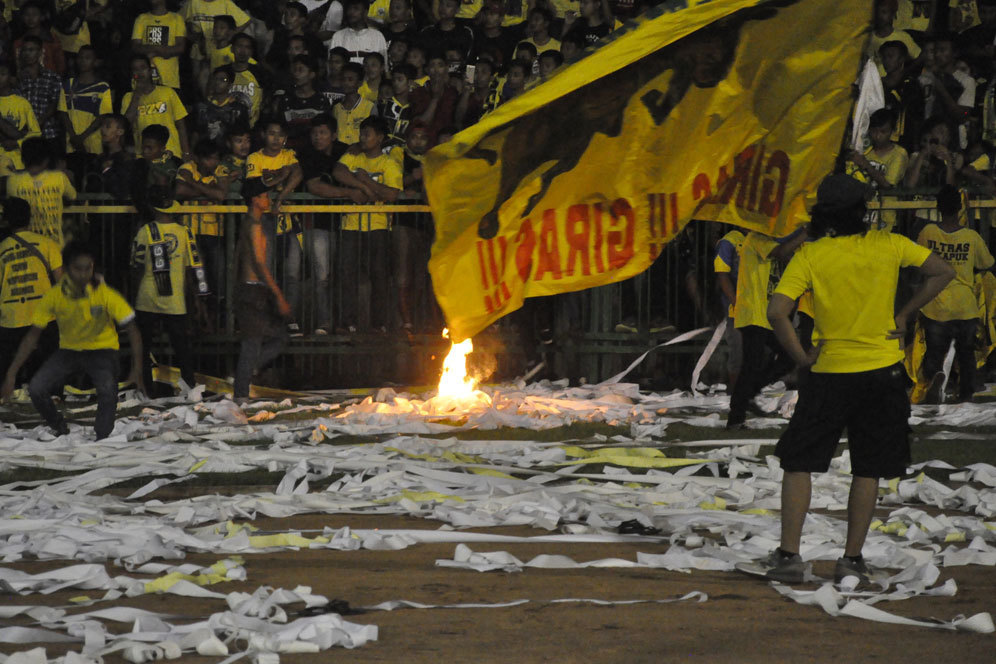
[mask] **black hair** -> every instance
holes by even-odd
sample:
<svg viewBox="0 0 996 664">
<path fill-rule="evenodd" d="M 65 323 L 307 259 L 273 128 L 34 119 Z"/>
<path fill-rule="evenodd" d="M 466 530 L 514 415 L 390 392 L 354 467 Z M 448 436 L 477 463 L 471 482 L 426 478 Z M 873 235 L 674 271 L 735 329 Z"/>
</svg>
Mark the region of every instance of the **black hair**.
<svg viewBox="0 0 996 664">
<path fill-rule="evenodd" d="M 933 34 L 928 36 L 925 41 L 928 43 L 950 42 L 953 48 L 957 51 L 957 38 L 954 32 L 938 31 Z"/>
<path fill-rule="evenodd" d="M 346 49 L 342 47 L 335 47 L 329 51 L 329 57 L 330 59 L 333 55 L 337 55 L 341 57 L 348 63 L 350 60 L 351 56 L 350 52 Z"/>
<path fill-rule="evenodd" d="M 343 73 L 347 72 L 351 72 L 355 73 L 361 82 L 364 78 L 364 71 L 362 65 L 352 62 L 347 62 L 343 69 Z"/>
<path fill-rule="evenodd" d="M 563 56 L 560 52 L 556 50 L 551 49 L 543 52 L 539 55 L 539 59 L 541 60 L 545 58 L 548 59 L 552 59 L 557 67 L 563 64 L 564 60 Z"/>
<path fill-rule="evenodd" d="M 378 59 L 382 67 L 386 64 L 383 56 L 378 52 L 370 52 L 365 54 L 364 59 L 365 60 L 368 58 L 373 58 Z"/>
<path fill-rule="evenodd" d="M 869 128 L 875 128 L 888 125 L 894 129 L 896 125 L 896 114 L 892 109 L 886 108 L 882 108 L 873 112 L 869 118 Z"/>
<path fill-rule="evenodd" d="M 141 140 L 152 139 L 164 146 L 169 143 L 170 133 L 168 128 L 159 124 L 154 124 L 146 127 L 141 131 Z"/>
<path fill-rule="evenodd" d="M 528 76 L 531 71 L 531 64 L 522 60 L 514 60 L 509 66 L 506 72 L 506 76 L 513 68 L 517 68 L 522 70 L 524 76 Z"/>
<path fill-rule="evenodd" d="M 950 184 L 946 184 L 941 187 L 936 197 L 937 208 L 940 213 L 945 216 L 955 214 L 962 209 L 962 201 L 961 194 L 957 188 Z"/>
<path fill-rule="evenodd" d="M 214 17 L 214 23 L 222 23 L 226 25 L 234 31 L 238 27 L 236 22 L 233 16 L 225 14 L 226 15 L 218 15 Z"/>
<path fill-rule="evenodd" d="M 878 50 L 880 54 L 889 48 L 897 48 L 901 50 L 904 58 L 909 57 L 909 51 L 908 47 L 904 42 L 897 40 L 890 40 L 883 43 Z"/>
<path fill-rule="evenodd" d="M 844 208 L 833 207 L 818 203 L 814 205 L 810 213 L 811 217 L 809 228 L 809 235 L 816 240 L 823 237 L 834 237 L 863 234 L 868 230 L 868 225 L 865 220 L 866 206 L 864 199 Z"/>
<path fill-rule="evenodd" d="M 220 72 L 226 74 L 230 79 L 234 81 L 235 76 L 235 72 L 231 64 L 224 64 L 214 69 L 212 73 L 216 74 Z"/>
<path fill-rule="evenodd" d="M 138 60 L 144 61 L 151 69 L 151 62 L 150 58 L 146 55 L 141 53 L 133 52 L 129 60 L 129 65 Z"/>
<path fill-rule="evenodd" d="M 220 156 L 220 150 L 218 145 L 215 141 L 208 138 L 202 138 L 198 140 L 193 149 L 194 155 L 199 158 L 206 158 L 215 155 Z"/>
<path fill-rule="evenodd" d="M 374 130 L 382 136 L 387 136 L 389 132 L 389 128 L 386 120 L 378 116 L 369 116 L 360 123 L 360 129 L 369 128 Z"/>
<path fill-rule="evenodd" d="M 312 118 L 310 122 L 310 127 L 327 126 L 332 134 L 336 134 L 338 130 L 337 121 L 331 113 L 321 113 Z"/>
<path fill-rule="evenodd" d="M 24 140 L 21 146 L 21 156 L 25 167 L 40 166 L 47 168 L 51 156 L 51 152 L 48 142 L 44 138 L 35 136 Z"/>
<path fill-rule="evenodd" d="M 79 47 L 77 54 L 78 55 L 84 51 L 91 51 L 97 54 L 97 49 L 90 44 L 84 44 Z"/>
<path fill-rule="evenodd" d="M 26 200 L 16 197 L 10 197 L 3 201 L 2 206 L 3 217 L 7 224 L 11 230 L 18 230 L 29 226 L 31 219 L 31 212 L 30 205 Z"/>
<path fill-rule="evenodd" d="M 537 49 L 533 43 L 526 41 L 520 41 L 516 46 L 513 52 L 517 52 L 523 49 L 530 51 L 532 55 L 531 59 L 535 59 L 537 55 Z"/>
<path fill-rule="evenodd" d="M 447 62 L 444 50 L 439 49 L 434 49 L 430 51 L 426 51 L 426 65 L 430 62 L 435 59 L 444 60 L 442 61 Z"/>
<path fill-rule="evenodd" d="M 413 65 L 406 63 L 401 63 L 392 68 L 392 74 L 402 74 L 410 81 L 414 80 L 417 76 L 417 71 Z"/>
<path fill-rule="evenodd" d="M 315 59 L 309 55 L 304 54 L 300 54 L 295 56 L 291 59 L 290 64 L 301 64 L 305 66 L 313 73 L 317 73 L 319 68 Z"/>
<path fill-rule="evenodd" d="M 256 40 L 250 35 L 244 32 L 240 32 L 232 36 L 231 43 L 233 47 L 238 40 L 245 40 L 249 41 L 254 51 L 255 50 L 256 44 Z"/>
<path fill-rule="evenodd" d="M 545 21 L 550 25 L 553 21 L 553 17 L 552 13 L 543 7 L 538 6 L 533 8 L 529 13 L 529 17 L 535 14 L 538 14 L 544 17 Z"/>
<path fill-rule="evenodd" d="M 252 135 L 252 129 L 247 122 L 243 120 L 244 121 L 238 121 L 229 126 L 226 133 L 226 138 L 230 138 L 236 136 Z"/>
<path fill-rule="evenodd" d="M 582 51 L 586 45 L 585 40 L 581 33 L 577 31 L 569 31 L 561 40 L 561 46 L 565 43 L 570 43 L 575 45 Z"/>
<path fill-rule="evenodd" d="M 947 118 L 940 115 L 933 115 L 925 121 L 921 128 L 920 136 L 925 136 L 931 132 L 937 127 L 943 125 L 948 128 L 949 140 L 949 144 L 944 147 L 950 147 L 950 142 L 954 140 L 957 136 L 957 130 Z"/>
<path fill-rule="evenodd" d="M 130 123 L 127 118 L 127 117 L 119 113 L 106 113 L 101 116 L 101 120 L 113 120 L 122 129 L 124 136 L 128 136 L 130 133 Z"/>
<path fill-rule="evenodd" d="M 40 37 L 30 34 L 22 36 L 21 40 L 22 44 L 29 42 L 37 44 L 39 47 L 43 47 L 43 41 Z"/>
<path fill-rule="evenodd" d="M 308 17 L 308 11 L 306 6 L 300 2 L 294 1 L 289 2 L 285 5 L 285 9 L 292 9 L 296 11 L 301 17 Z"/>
<path fill-rule="evenodd" d="M 63 264 L 67 266 L 81 256 L 89 256 L 95 263 L 99 253 L 89 244 L 81 240 L 70 240 L 62 250 Z"/>
<path fill-rule="evenodd" d="M 287 123 L 280 115 L 271 115 L 260 119 L 256 126 L 264 132 L 272 125 L 276 125 L 280 127 L 283 132 L 287 133 Z"/>
</svg>

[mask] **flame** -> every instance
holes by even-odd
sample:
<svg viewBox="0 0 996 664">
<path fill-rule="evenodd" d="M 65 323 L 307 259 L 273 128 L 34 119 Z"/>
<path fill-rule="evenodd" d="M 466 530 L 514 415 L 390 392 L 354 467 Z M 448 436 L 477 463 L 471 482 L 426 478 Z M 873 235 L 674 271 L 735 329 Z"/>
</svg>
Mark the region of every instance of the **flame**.
<svg viewBox="0 0 996 664">
<path fill-rule="evenodd" d="M 476 386 L 476 381 L 467 375 L 466 362 L 467 355 L 473 351 L 472 339 L 468 339 L 458 344 L 453 344 L 444 361 L 442 374 L 438 385 L 437 396 L 458 399 L 473 398 Z M 448 329 L 443 328 L 443 338 L 449 338 Z"/>
</svg>

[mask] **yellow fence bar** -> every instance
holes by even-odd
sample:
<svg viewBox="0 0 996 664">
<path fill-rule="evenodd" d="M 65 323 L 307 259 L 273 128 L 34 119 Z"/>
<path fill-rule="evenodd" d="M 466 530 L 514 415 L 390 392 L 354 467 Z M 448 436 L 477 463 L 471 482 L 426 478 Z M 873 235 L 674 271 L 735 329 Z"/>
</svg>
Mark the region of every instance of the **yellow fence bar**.
<svg viewBox="0 0 996 664">
<path fill-rule="evenodd" d="M 310 212 L 318 213 L 428 213 L 432 210 L 426 205 L 363 205 L 357 204 L 347 205 L 325 204 L 288 204 L 281 205 L 281 212 L 294 213 Z M 115 214 L 136 213 L 135 207 L 130 205 L 92 205 L 85 202 L 76 202 L 63 208 L 65 214 Z M 170 212 L 183 213 L 247 213 L 247 205 L 210 205 L 198 204 L 196 205 L 177 205 Z"/>
</svg>

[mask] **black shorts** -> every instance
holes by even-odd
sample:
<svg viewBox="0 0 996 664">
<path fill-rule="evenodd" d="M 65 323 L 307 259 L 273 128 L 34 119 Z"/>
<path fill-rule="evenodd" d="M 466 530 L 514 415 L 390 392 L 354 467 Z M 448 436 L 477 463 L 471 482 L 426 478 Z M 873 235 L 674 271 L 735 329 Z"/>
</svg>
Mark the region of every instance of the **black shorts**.
<svg viewBox="0 0 996 664">
<path fill-rule="evenodd" d="M 824 472 L 828 469 L 843 431 L 847 430 L 853 475 L 863 477 L 895 477 L 905 474 L 910 459 L 909 428 L 910 404 L 907 392 L 908 380 L 903 365 L 897 364 L 876 370 L 856 373 L 811 373 L 800 388 L 798 402 L 789 424 L 776 446 L 775 454 L 779 457 L 782 469 L 789 472 Z"/>
</svg>

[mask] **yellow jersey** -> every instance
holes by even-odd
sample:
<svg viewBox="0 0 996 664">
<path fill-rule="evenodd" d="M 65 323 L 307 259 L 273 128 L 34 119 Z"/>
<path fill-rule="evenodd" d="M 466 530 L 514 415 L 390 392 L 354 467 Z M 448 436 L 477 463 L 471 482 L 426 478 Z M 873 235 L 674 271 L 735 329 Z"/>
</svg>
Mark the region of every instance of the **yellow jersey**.
<svg viewBox="0 0 996 664">
<path fill-rule="evenodd" d="M 7 181 L 7 196 L 22 198 L 28 202 L 31 208 L 31 221 L 30 230 L 52 239 L 60 248 L 64 245 L 63 228 L 63 199 L 74 199 L 78 194 L 64 172 L 47 170 L 33 176 L 28 171 L 19 171 L 10 176 Z"/>
<path fill-rule="evenodd" d="M 262 103 L 264 96 L 264 89 L 259 79 L 254 72 L 254 68 L 250 67 L 243 71 L 236 71 L 232 87 L 232 92 L 239 92 L 245 95 L 250 101 L 250 126 L 255 126 L 259 119 Z"/>
<path fill-rule="evenodd" d="M 110 85 L 105 81 L 97 81 L 88 85 L 82 85 L 74 78 L 69 78 L 64 81 L 59 97 L 57 110 L 66 113 L 77 135 L 84 133 L 100 116 L 114 112 Z M 98 129 L 84 139 L 85 150 L 91 154 L 101 154 L 102 150 L 101 134 Z M 75 151 L 67 137 L 66 144 L 68 152 Z"/>
<path fill-rule="evenodd" d="M 264 171 L 274 171 L 284 167 L 299 163 L 294 150 L 285 149 L 275 156 L 268 156 L 261 150 L 250 154 L 246 161 L 246 180 L 263 177 Z M 278 187 L 270 190 L 269 195 L 261 195 L 254 197 L 251 206 L 265 213 L 270 211 L 271 196 L 279 194 L 282 188 Z M 289 214 L 281 213 L 277 219 L 276 230 L 277 234 L 282 234 L 291 230 L 293 222 Z"/>
<path fill-rule="evenodd" d="M 373 102 L 361 96 L 352 109 L 347 109 L 342 101 L 333 106 L 333 115 L 337 121 L 338 131 L 338 140 L 349 145 L 359 142 L 360 125 L 373 111 L 375 107 Z"/>
<path fill-rule="evenodd" d="M 140 228 L 133 241 L 131 256 L 131 266 L 142 270 L 135 306 L 136 310 L 163 314 L 180 315 L 187 313 L 184 292 L 186 269 L 201 267 L 195 241 L 188 228 L 174 222 L 150 222 Z"/>
<path fill-rule="evenodd" d="M 209 38 L 212 33 L 215 16 L 228 15 L 233 17 L 237 28 L 244 25 L 250 21 L 250 16 L 243 11 L 233 0 L 190 0 L 183 6 L 183 17 L 191 26 L 195 30 Z"/>
<path fill-rule="evenodd" d="M 949 234 L 936 224 L 927 224 L 917 237 L 917 243 L 932 250 L 955 269 L 955 277 L 937 296 L 921 309 L 922 314 L 934 321 L 967 320 L 980 318 L 979 304 L 974 289 L 975 271 L 988 269 L 994 265 L 994 259 L 981 236 L 973 230 L 966 228 L 961 228 Z"/>
<path fill-rule="evenodd" d="M 862 153 L 875 171 L 882 173 L 891 187 L 899 186 L 906 172 L 909 161 L 909 156 L 906 150 L 902 146 L 893 143 L 890 150 L 884 154 L 879 154 L 871 145 Z M 868 219 L 873 228 L 884 229 L 891 231 L 895 224 L 896 218 L 896 210 L 883 210 L 879 212 L 870 212 L 872 216 Z M 866 182 L 876 189 L 880 188 L 873 178 L 871 174 L 860 168 L 854 162 L 848 161 L 846 165 L 845 172 L 861 182 Z M 882 197 L 882 202 L 894 202 L 899 199 L 893 197 Z"/>
<path fill-rule="evenodd" d="M 24 167 L 21 158 L 20 147 L 24 139 L 41 135 L 41 130 L 35 114 L 29 102 L 24 97 L 14 94 L 0 96 L 0 116 L 19 130 L 26 133 L 18 142 L 18 150 L 8 150 L 0 146 L 0 156 L 9 158 L 12 162 L 15 169 L 20 169 Z"/>
<path fill-rule="evenodd" d="M 779 267 L 778 262 L 768 257 L 778 245 L 777 239 L 755 232 L 749 232 L 741 246 L 737 282 L 737 297 L 734 309 L 734 322 L 736 328 L 755 326 L 771 329 L 767 316 L 767 308 L 769 297 L 778 281 Z"/>
<path fill-rule="evenodd" d="M 403 190 L 403 175 L 402 168 L 397 159 L 387 154 L 381 154 L 374 158 L 367 157 L 364 153 L 356 154 L 345 153 L 338 161 L 351 171 L 364 170 L 374 181 L 399 190 Z M 351 213 L 342 215 L 342 230 L 359 231 L 386 230 L 390 228 L 390 224 L 387 214 L 381 213 L 360 214 Z"/>
<path fill-rule="evenodd" d="M 20 230 L 0 243 L 0 327 L 11 328 L 30 326 L 34 309 L 39 300 L 52 286 L 49 271 L 54 271 L 62 266 L 61 251 L 54 241 L 42 235 L 30 231 Z M 21 243 L 14 236 L 32 245 L 45 260 L 47 265 Z"/>
<path fill-rule="evenodd" d="M 202 235 L 219 236 L 223 235 L 223 226 L 217 213 L 202 213 L 198 214 L 185 214 L 183 218 L 186 226 L 195 235 Z M 196 162 L 187 162 L 179 168 L 178 173 L 187 172 L 194 181 L 205 184 L 213 184 L 217 182 L 216 174 L 202 175 L 198 170 Z M 214 201 L 204 201 L 203 205 L 213 205 Z M 197 204 L 197 201 L 188 201 L 187 204 Z"/>
<path fill-rule="evenodd" d="M 175 155 L 182 155 L 183 151 L 180 144 L 176 122 L 188 116 L 187 110 L 173 89 L 165 86 L 156 86 L 153 90 L 142 98 L 139 105 L 137 122 L 134 127 L 134 137 L 136 145 L 141 146 L 141 132 L 148 126 L 158 124 L 166 127 L 169 131 L 169 140 L 165 149 Z M 134 92 L 127 92 L 123 98 L 121 108 L 122 115 L 129 108 Z"/>
<path fill-rule="evenodd" d="M 815 326 L 814 337 L 821 339 L 822 347 L 812 371 L 820 373 L 855 373 L 878 369 L 903 361 L 902 340 L 888 338 L 889 332 L 895 328 L 895 297 L 900 267 L 920 267 L 932 252 L 901 235 L 878 230 L 862 234 L 820 239 L 803 245 L 795 254 L 787 266 L 775 291 L 794 300 L 798 298 L 808 289 L 812 289 Z"/>
<path fill-rule="evenodd" d="M 147 13 L 140 14 L 135 20 L 131 37 L 132 41 L 138 41 L 147 46 L 161 46 L 170 47 L 175 46 L 178 38 L 185 38 L 187 33 L 186 24 L 182 16 L 174 12 L 167 12 L 162 15 Z M 151 61 L 154 68 L 153 79 L 156 84 L 176 89 L 180 87 L 179 56 L 170 58 L 152 57 Z"/>
<path fill-rule="evenodd" d="M 97 285 L 87 284 L 82 293 L 77 293 L 76 288 L 67 275 L 56 286 L 48 290 L 39 302 L 33 314 L 32 326 L 43 328 L 54 320 L 59 328 L 60 348 L 75 351 L 119 349 L 119 342 L 116 326 L 124 326 L 134 319 L 135 314 L 122 295 L 101 281 Z"/>
</svg>

